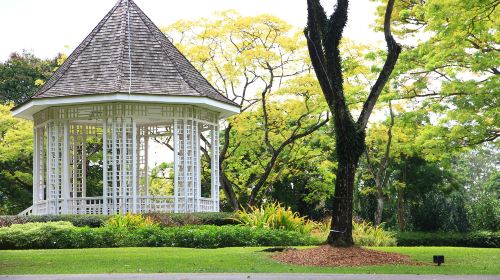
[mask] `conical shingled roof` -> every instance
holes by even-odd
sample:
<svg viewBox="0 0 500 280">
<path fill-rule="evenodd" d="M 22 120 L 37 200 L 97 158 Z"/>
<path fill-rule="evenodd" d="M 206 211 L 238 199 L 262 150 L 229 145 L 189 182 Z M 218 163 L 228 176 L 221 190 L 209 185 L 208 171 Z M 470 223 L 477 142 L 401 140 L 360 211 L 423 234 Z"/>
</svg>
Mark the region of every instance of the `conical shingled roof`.
<svg viewBox="0 0 500 280">
<path fill-rule="evenodd" d="M 239 106 L 225 97 L 212 87 L 209 83 L 177 49 L 158 28 L 140 9 L 132 0 L 120 0 L 75 50 L 37 93 L 32 98 L 37 99 L 55 97 L 121 93 L 171 95 L 176 96 L 199 96 L 206 97 L 235 106 Z M 130 45 L 130 61 L 129 58 L 129 43 Z"/>
</svg>

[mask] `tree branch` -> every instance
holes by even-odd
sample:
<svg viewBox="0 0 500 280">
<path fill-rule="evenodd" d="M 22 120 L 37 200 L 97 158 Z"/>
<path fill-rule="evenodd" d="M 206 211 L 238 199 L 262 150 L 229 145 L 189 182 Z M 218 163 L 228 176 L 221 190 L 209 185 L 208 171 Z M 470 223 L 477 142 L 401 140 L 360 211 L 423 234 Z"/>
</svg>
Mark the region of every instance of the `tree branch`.
<svg viewBox="0 0 500 280">
<path fill-rule="evenodd" d="M 391 17 L 394 5 L 395 0 L 389 0 L 387 6 L 385 14 L 384 23 L 384 34 L 387 45 L 388 50 L 388 54 L 382 70 L 379 75 L 374 85 L 371 89 L 370 93 L 366 102 L 364 103 L 363 108 L 360 114 L 357 122 L 361 129 L 365 129 L 368 122 L 369 118 L 382 91 L 384 87 L 388 81 L 398 59 L 399 55 L 401 51 L 401 47 L 395 40 L 392 35 L 390 27 L 391 23 Z"/>
</svg>

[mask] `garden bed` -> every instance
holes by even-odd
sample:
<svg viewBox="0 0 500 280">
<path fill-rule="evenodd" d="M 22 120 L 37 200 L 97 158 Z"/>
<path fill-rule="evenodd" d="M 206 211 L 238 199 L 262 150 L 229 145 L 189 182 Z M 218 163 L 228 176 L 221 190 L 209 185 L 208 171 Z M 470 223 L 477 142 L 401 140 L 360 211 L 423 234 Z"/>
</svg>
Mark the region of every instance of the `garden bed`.
<svg viewBox="0 0 500 280">
<path fill-rule="evenodd" d="M 287 250 L 281 253 L 273 255 L 272 258 L 283 263 L 299 265 L 316 266 L 330 266 L 334 267 L 355 266 L 388 265 L 386 264 L 396 265 L 406 265 L 419 264 L 416 262 L 411 261 L 409 256 L 401 254 L 385 252 L 367 249 L 359 247 L 339 248 L 327 245 L 324 245 L 319 247 L 300 250 Z"/>
</svg>

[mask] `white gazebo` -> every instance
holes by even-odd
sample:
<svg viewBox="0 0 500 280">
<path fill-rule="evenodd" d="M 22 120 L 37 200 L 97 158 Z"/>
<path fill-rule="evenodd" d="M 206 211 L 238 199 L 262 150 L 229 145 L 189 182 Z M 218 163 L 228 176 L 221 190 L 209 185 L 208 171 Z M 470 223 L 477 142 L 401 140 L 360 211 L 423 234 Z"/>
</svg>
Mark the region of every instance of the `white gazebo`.
<svg viewBox="0 0 500 280">
<path fill-rule="evenodd" d="M 162 212 L 219 212 L 219 157 L 218 153 L 219 120 L 239 112 L 239 106 L 216 91 L 140 9 L 132 0 L 120 0 L 75 50 L 54 74 L 30 100 L 13 109 L 14 116 L 34 120 L 34 128 L 33 205 L 20 214 L 98 214 Z M 169 175 L 163 182 L 172 187 L 167 191 L 153 192 L 151 173 L 158 163 L 164 163 L 164 173 Z M 98 176 L 99 195 L 88 196 L 89 171 L 91 167 L 103 174 Z"/>
</svg>

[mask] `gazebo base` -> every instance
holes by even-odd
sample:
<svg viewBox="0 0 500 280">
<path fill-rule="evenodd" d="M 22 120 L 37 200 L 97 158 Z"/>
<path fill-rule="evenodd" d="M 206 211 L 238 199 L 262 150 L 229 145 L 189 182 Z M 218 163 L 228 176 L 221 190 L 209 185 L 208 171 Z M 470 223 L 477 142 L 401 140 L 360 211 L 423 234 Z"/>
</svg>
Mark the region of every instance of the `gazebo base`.
<svg viewBox="0 0 500 280">
<path fill-rule="evenodd" d="M 120 197 L 113 198 L 109 197 L 104 201 L 103 197 L 95 197 L 73 198 L 66 200 L 61 199 L 46 201 L 40 201 L 23 211 L 18 215 L 47 215 L 51 214 L 55 215 L 62 214 L 114 214 L 131 212 L 132 213 L 167 213 L 171 212 L 178 213 L 205 212 L 218 212 L 218 201 L 210 198 L 188 198 L 187 205 L 184 197 L 164 196 L 138 196 L 134 205 L 133 198 L 126 198 L 124 202 Z"/>
</svg>

